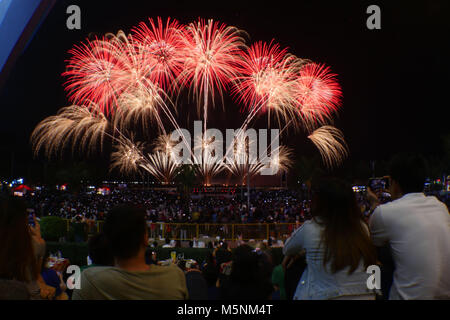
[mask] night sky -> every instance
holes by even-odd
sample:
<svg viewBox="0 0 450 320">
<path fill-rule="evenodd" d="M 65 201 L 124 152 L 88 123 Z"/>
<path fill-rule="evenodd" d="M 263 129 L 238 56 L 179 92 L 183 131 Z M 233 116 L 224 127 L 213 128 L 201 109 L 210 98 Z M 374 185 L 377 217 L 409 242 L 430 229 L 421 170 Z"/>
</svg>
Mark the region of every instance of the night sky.
<svg viewBox="0 0 450 320">
<path fill-rule="evenodd" d="M 448 79 L 450 69 L 448 43 L 449 36 L 448 1 L 344 1 L 244 1 L 108 1 L 70 1 L 57 2 L 37 31 L 16 63 L 0 92 L 0 141 L 1 149 L 0 176 L 9 176 L 11 155 L 14 151 L 15 175 L 26 174 L 28 165 L 33 162 L 29 140 L 30 134 L 37 123 L 46 117 L 55 114 L 61 107 L 69 105 L 63 89 L 64 60 L 69 57 L 68 50 L 90 35 L 101 35 L 106 32 L 129 31 L 134 26 L 150 17 L 176 18 L 184 24 L 199 18 L 212 18 L 247 31 L 250 36 L 248 43 L 260 40 L 267 41 L 274 39 L 295 55 L 329 65 L 338 78 L 343 90 L 343 106 L 335 125 L 343 131 L 351 152 L 350 161 L 388 158 L 392 154 L 399 151 L 421 152 L 427 154 L 440 154 L 440 136 L 449 133 L 449 120 L 445 112 L 448 107 Z M 211 113 L 209 127 L 236 128 L 243 118 L 239 113 L 240 107 L 227 97 L 225 101 L 226 112 L 222 113 L 220 103 L 216 107 L 217 114 Z M 318 152 L 302 132 L 295 134 L 291 133 L 283 139 L 284 143 L 294 148 L 297 155 L 312 155 Z M 81 7 L 82 30 L 67 30 L 66 25 L 66 7 L 74 3 Z M 368 30 L 366 26 L 366 7 L 371 4 L 378 4 L 381 8 L 382 30 Z M 180 106 L 180 117 L 195 105 L 186 102 Z M 193 118 L 182 117 L 192 125 Z M 265 118 L 257 123 L 262 126 L 266 123 Z"/>
</svg>

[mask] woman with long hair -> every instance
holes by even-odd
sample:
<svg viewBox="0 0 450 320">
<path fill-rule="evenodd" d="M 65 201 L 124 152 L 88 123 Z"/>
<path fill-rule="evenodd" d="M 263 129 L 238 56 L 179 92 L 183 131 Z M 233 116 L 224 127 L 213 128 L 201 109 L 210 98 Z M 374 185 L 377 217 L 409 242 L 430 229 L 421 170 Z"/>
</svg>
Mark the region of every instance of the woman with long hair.
<svg viewBox="0 0 450 320">
<path fill-rule="evenodd" d="M 22 200 L 15 198 L 7 198 L 0 200 L 0 279 L 5 280 L 11 280 L 21 282 L 27 286 L 31 299 L 47 298 L 53 292 L 41 292 L 40 283 L 44 283 L 40 274 L 40 267 L 45 251 L 45 242 L 41 237 L 39 224 L 33 215 L 34 226 L 30 225 L 26 205 Z"/>
<path fill-rule="evenodd" d="M 313 196 L 311 210 L 312 219 L 306 222 L 292 234 L 287 241 L 283 250 L 285 256 L 284 265 L 288 264 L 293 257 L 305 249 L 307 266 L 298 284 L 294 299 L 375 299 L 375 294 L 367 288 L 367 280 L 369 276 L 366 272 L 367 266 L 377 264 L 376 251 L 371 242 L 368 227 L 363 221 L 356 199 L 351 187 L 338 179 L 321 179 L 312 185 Z"/>
</svg>

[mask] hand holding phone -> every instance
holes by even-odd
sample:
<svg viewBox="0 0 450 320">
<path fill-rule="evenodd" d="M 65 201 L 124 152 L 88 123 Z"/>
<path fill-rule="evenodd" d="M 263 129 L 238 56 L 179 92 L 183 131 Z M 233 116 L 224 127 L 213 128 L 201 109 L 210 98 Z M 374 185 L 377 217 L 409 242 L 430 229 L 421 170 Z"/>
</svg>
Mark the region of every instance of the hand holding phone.
<svg viewBox="0 0 450 320">
<path fill-rule="evenodd" d="M 390 180 L 388 176 L 383 176 L 385 177 L 370 178 L 369 180 L 368 187 L 372 190 L 370 191 L 376 192 L 380 190 L 384 191 L 385 190 L 389 189 L 390 185 Z"/>
<path fill-rule="evenodd" d="M 369 186 L 367 189 L 367 199 L 372 207 L 373 207 L 379 204 L 379 200 L 377 196 Z"/>
<path fill-rule="evenodd" d="M 28 224 L 33 227 L 37 226 L 36 225 L 35 220 L 36 222 L 35 218 L 35 214 L 33 212 L 29 212 L 28 217 Z"/>
<path fill-rule="evenodd" d="M 31 236 L 37 241 L 43 241 L 41 235 L 40 226 L 38 221 L 34 213 L 33 214 L 33 224 L 29 223 Z"/>
</svg>

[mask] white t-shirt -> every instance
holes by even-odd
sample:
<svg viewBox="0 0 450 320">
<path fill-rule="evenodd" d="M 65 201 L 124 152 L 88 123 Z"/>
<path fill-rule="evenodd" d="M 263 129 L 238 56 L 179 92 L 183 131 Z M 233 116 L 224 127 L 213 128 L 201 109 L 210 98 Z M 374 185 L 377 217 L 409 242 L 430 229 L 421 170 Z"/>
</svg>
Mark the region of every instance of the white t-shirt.
<svg viewBox="0 0 450 320">
<path fill-rule="evenodd" d="M 433 196 L 426 196 L 422 193 L 409 193 L 397 200 L 378 206 L 370 219 L 370 227 L 372 240 L 375 246 L 383 246 L 389 243 L 395 266 L 392 286 L 390 292 L 389 299 L 429 299 L 450 298 L 450 217 L 447 207 Z"/>
</svg>

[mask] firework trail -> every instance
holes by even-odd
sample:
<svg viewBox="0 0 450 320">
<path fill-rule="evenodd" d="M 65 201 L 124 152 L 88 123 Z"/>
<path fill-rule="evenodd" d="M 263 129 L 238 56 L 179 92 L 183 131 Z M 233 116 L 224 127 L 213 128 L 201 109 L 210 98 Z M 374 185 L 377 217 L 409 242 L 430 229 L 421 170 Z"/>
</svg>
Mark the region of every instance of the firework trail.
<svg viewBox="0 0 450 320">
<path fill-rule="evenodd" d="M 270 124 L 271 113 L 274 113 L 278 120 L 279 126 L 283 120 L 286 124 L 282 131 L 291 123 L 298 129 L 300 122 L 299 112 L 297 98 L 295 90 L 295 84 L 300 68 L 307 61 L 298 58 L 288 53 L 286 48 L 281 50 L 280 45 L 272 41 L 269 43 L 259 41 L 253 44 L 242 54 L 239 64 L 239 73 L 234 79 L 234 85 L 232 89 L 232 94 L 238 101 L 244 105 L 242 111 L 248 111 L 248 115 L 238 131 L 238 135 L 242 133 L 247 127 L 253 118 L 260 113 L 268 112 L 269 127 Z M 228 153 L 232 150 L 227 150 L 227 155 Z"/>
<path fill-rule="evenodd" d="M 270 159 L 268 154 L 269 148 L 268 146 L 264 153 L 264 157 L 260 159 L 250 156 L 252 147 L 255 147 L 255 141 L 251 140 L 241 134 L 241 135 L 235 137 L 234 145 L 232 146 L 233 152 L 232 156 L 227 154 L 224 158 L 225 168 L 240 179 L 243 186 L 248 174 L 251 178 L 260 173 L 267 165 L 271 168 L 276 168 L 273 173 L 275 174 L 279 171 L 287 170 L 288 168 L 292 166 L 292 150 L 289 148 L 282 145 L 271 151 Z"/>
<path fill-rule="evenodd" d="M 136 45 L 140 48 L 144 48 L 145 52 L 150 53 L 147 62 L 149 64 L 150 72 L 149 78 L 152 82 L 157 83 L 163 90 L 174 89 L 175 81 L 183 69 L 184 61 L 184 50 L 185 42 L 183 41 L 184 27 L 176 20 L 171 21 L 168 17 L 165 26 L 159 16 L 156 23 L 151 19 L 149 19 L 149 26 L 142 22 L 137 27 L 132 30 L 132 36 L 136 41 Z"/>
<path fill-rule="evenodd" d="M 234 142 L 227 151 L 230 150 L 234 150 L 231 156 L 228 151 L 224 158 L 225 160 L 225 167 L 229 172 L 237 177 L 241 180 L 241 184 L 244 185 L 248 174 L 251 178 L 259 172 L 263 165 L 255 159 L 250 159 L 250 150 L 256 147 L 255 142 L 251 139 L 249 139 L 241 133 L 235 137 Z"/>
<path fill-rule="evenodd" d="M 336 79 L 336 74 L 330 73 L 329 68 L 319 64 L 313 63 L 308 63 L 301 68 L 297 79 L 295 83 L 295 88 L 299 105 L 300 115 L 305 126 L 310 130 L 318 125 L 323 125 L 329 122 L 340 106 L 342 94 L 340 86 Z"/>
<path fill-rule="evenodd" d="M 123 48 L 118 41 L 111 41 L 104 37 L 90 41 L 88 40 L 80 45 L 75 47 L 68 52 L 73 55 L 67 62 L 67 70 L 62 74 L 69 79 L 65 83 L 65 89 L 68 93 L 69 100 L 76 104 L 82 105 L 87 101 L 91 101 L 98 105 L 100 111 L 105 114 L 110 114 L 117 104 L 117 97 L 130 86 L 126 60 L 122 52 Z"/>
<path fill-rule="evenodd" d="M 163 152 L 169 155 L 173 155 L 173 149 L 176 145 L 175 141 L 171 139 L 170 135 L 159 135 L 155 140 L 153 144 L 154 148 L 153 150 L 156 152 Z"/>
<path fill-rule="evenodd" d="M 142 121 L 145 132 L 152 120 L 156 121 L 160 130 L 165 135 L 166 131 L 160 116 L 161 111 L 165 114 L 175 129 L 181 130 L 166 101 L 173 105 L 163 89 L 157 81 L 161 81 L 162 86 L 166 84 L 166 80 L 176 76 L 179 57 L 167 57 L 168 64 L 161 63 L 162 58 L 155 60 L 155 55 L 161 55 L 161 50 L 156 50 L 153 38 L 160 42 L 164 42 L 164 36 L 171 34 L 166 40 L 179 49 L 181 40 L 173 40 L 173 34 L 179 35 L 178 30 L 172 29 L 178 27 L 177 23 L 167 21 L 170 29 L 161 30 L 161 20 L 157 29 L 151 20 L 153 34 L 141 23 L 141 29 L 136 30 L 137 41 L 120 31 L 115 35 L 110 33 L 100 40 L 89 41 L 71 51 L 73 55 L 68 64 L 68 70 L 63 75 L 69 77 L 65 87 L 69 92 L 69 98 L 82 101 L 91 98 L 100 103 L 97 111 L 109 115 L 115 128 L 123 129 L 134 125 L 138 120 Z M 183 135 L 183 142 L 188 144 Z M 159 42 L 159 47 L 163 46 Z"/>
<path fill-rule="evenodd" d="M 241 35 L 243 32 L 234 27 L 227 26 L 211 19 L 207 21 L 201 19 L 196 23 L 191 23 L 187 26 L 183 36 L 184 42 L 184 52 L 185 58 L 183 70 L 180 74 L 178 81 L 181 86 L 189 86 L 193 92 L 198 104 L 199 111 L 203 101 L 203 108 L 204 132 L 206 132 L 206 128 L 208 111 L 208 101 L 211 97 L 214 106 L 215 96 L 216 91 L 221 98 L 223 98 L 223 91 L 236 75 L 238 71 L 237 64 L 245 44 Z"/>
<path fill-rule="evenodd" d="M 117 169 L 120 173 L 125 174 L 131 174 L 137 172 L 139 172 L 139 168 L 146 164 L 148 162 L 143 155 L 143 151 L 145 144 L 141 142 L 133 143 L 132 140 L 125 137 L 120 137 L 117 142 L 118 142 L 115 146 L 116 151 L 111 154 L 111 158 L 110 171 Z"/>
<path fill-rule="evenodd" d="M 187 26 L 183 35 L 184 43 L 184 51 L 185 59 L 183 69 L 178 78 L 177 81 L 180 86 L 188 86 L 193 94 L 198 106 L 198 113 L 203 107 L 203 134 L 206 133 L 208 114 L 209 100 L 211 100 L 213 106 L 216 99 L 216 93 L 220 96 L 223 105 L 223 91 L 237 74 L 237 62 L 242 51 L 245 46 L 244 40 L 241 36 L 243 32 L 234 27 L 227 26 L 211 20 L 206 21 L 201 19 L 196 23 L 192 23 Z M 202 159 L 195 159 L 200 165 L 195 166 L 199 174 L 207 184 L 210 182 L 211 178 L 223 169 L 222 163 L 210 163 L 216 157 L 212 157 L 208 148 L 208 143 L 202 141 L 200 144 L 204 149 L 201 150 Z"/>
<path fill-rule="evenodd" d="M 114 116 L 115 124 L 121 127 L 139 118 L 144 120 L 144 125 L 148 124 L 146 119 L 150 118 L 156 120 L 161 131 L 165 134 L 165 129 L 159 114 L 161 110 L 168 118 L 171 124 L 178 130 L 179 126 L 169 106 L 173 104 L 159 83 L 152 80 L 165 79 L 161 74 L 156 78 L 152 76 L 159 69 L 155 67 L 154 56 L 150 50 L 139 42 L 119 31 L 116 35 L 110 33 L 101 39 L 96 39 L 82 44 L 69 51 L 73 56 L 68 61 L 67 71 L 62 74 L 68 78 L 65 85 L 70 100 L 77 102 L 93 101 L 98 107 L 98 111 L 108 116 Z M 119 115 L 114 114 L 119 111 Z"/>
<path fill-rule="evenodd" d="M 159 181 L 159 182 L 167 184 L 173 181 L 178 172 L 179 165 L 175 162 L 171 153 L 171 147 L 166 144 L 169 143 L 168 136 L 160 136 L 155 143 L 155 151 L 150 154 L 145 154 L 144 152 L 146 145 L 142 142 L 133 143 L 133 139 L 129 139 L 122 134 L 116 141 L 117 143 L 115 146 L 116 151 L 112 153 L 111 160 L 110 171 L 116 169 L 123 174 L 129 174 L 140 171 L 142 169 L 149 173 Z M 162 144 L 164 141 L 164 147 Z"/>
<path fill-rule="evenodd" d="M 161 97 L 165 94 L 161 89 L 156 86 L 146 87 L 138 86 L 121 94 L 121 95 L 118 99 L 118 104 L 120 107 L 113 117 L 116 126 L 122 129 L 131 127 L 140 121 L 141 121 L 144 131 L 148 132 L 149 128 L 153 121 L 157 121 L 158 127 L 164 134 L 166 133 L 164 125 L 160 117 L 159 110 L 161 105 L 165 104 Z"/>
<path fill-rule="evenodd" d="M 147 171 L 155 177 L 159 181 L 165 184 L 171 183 L 178 173 L 178 168 L 180 167 L 173 159 L 170 154 L 164 153 L 166 152 L 157 151 L 151 154 L 148 154 L 148 161 L 140 166 Z"/>
<path fill-rule="evenodd" d="M 153 154 L 148 154 L 149 162 L 142 167 L 146 170 L 161 182 L 167 184 L 173 181 L 173 179 L 177 176 L 179 172 L 178 170 L 182 165 L 176 161 L 176 156 L 174 153 L 174 147 L 176 146 L 177 142 L 171 139 L 170 135 L 161 135 L 153 142 Z"/>
<path fill-rule="evenodd" d="M 223 155 L 221 159 L 216 153 L 215 146 L 214 148 L 215 143 L 223 144 L 223 141 L 217 141 L 211 137 L 207 139 L 201 136 L 196 138 L 197 139 L 194 143 L 194 153 L 193 151 L 194 161 L 195 165 L 194 168 L 198 175 L 202 180 L 205 185 L 209 185 L 213 177 L 224 170 L 225 166 L 224 167 Z M 196 156 L 199 152 L 201 155 L 201 160 Z"/>
<path fill-rule="evenodd" d="M 338 129 L 334 127 L 330 126 L 324 126 L 317 129 L 310 135 L 308 137 L 314 144 L 319 150 L 323 160 L 325 164 L 328 168 L 332 168 L 333 166 L 338 165 L 346 158 L 348 154 L 348 150 L 342 132 Z"/>
<path fill-rule="evenodd" d="M 278 150 L 274 150 L 274 154 L 272 155 L 278 154 L 277 156 L 270 159 L 266 157 L 258 160 L 254 163 L 242 163 L 242 161 L 247 161 L 249 156 L 241 156 L 241 159 L 237 158 L 232 162 L 225 165 L 230 172 L 241 180 L 242 185 L 244 185 L 248 174 L 252 178 L 258 174 L 267 166 L 271 168 L 275 168 L 273 173 L 276 174 L 281 171 L 287 171 L 292 165 L 292 150 L 285 146 L 279 146 Z"/>
<path fill-rule="evenodd" d="M 172 181 L 175 173 L 174 156 L 172 152 L 174 145 L 170 140 L 163 122 L 166 118 L 178 133 L 196 163 L 197 172 L 207 185 L 215 175 L 225 168 L 239 176 L 252 175 L 262 170 L 264 159 L 248 165 L 248 152 L 242 139 L 249 124 L 257 115 L 267 113 L 270 127 L 271 114 L 275 115 L 280 126 L 284 122 L 283 132 L 291 123 L 296 130 L 304 126 L 309 133 L 319 126 L 309 137 L 319 150 L 326 165 L 330 167 L 341 162 L 348 152 L 340 130 L 327 125 L 340 108 L 342 93 L 335 75 L 331 73 L 328 67 L 298 58 L 280 47 L 277 43 L 258 42 L 249 47 L 245 45 L 242 30 L 211 20 L 199 20 L 186 26 L 168 18 L 165 23 L 159 16 L 156 20 L 149 19 L 148 24 L 142 22 L 128 35 L 121 31 L 116 34 L 108 33 L 104 37 L 87 40 L 69 51 L 71 56 L 67 63 L 67 69 L 62 75 L 67 78 L 64 84 L 69 100 L 75 105 L 64 108 L 56 115 L 43 120 L 33 131 L 31 139 L 35 156 L 42 150 L 48 158 L 62 152 L 71 144 L 73 153 L 77 150 L 91 154 L 103 140 L 105 135 L 111 137 L 116 149 L 112 156 L 112 167 L 125 174 L 143 169 L 149 172 L 162 182 Z M 202 159 L 198 159 L 181 130 L 174 113 L 177 109 L 170 96 L 188 86 L 197 104 L 199 114 L 203 111 L 203 135 L 206 134 L 209 107 L 220 97 L 223 105 L 223 92 L 229 89 L 238 102 L 242 103 L 247 116 L 237 133 L 238 147 L 231 145 L 222 159 L 217 159 L 213 151 L 211 142 L 202 137 L 200 143 Z M 135 143 L 122 133 L 141 123 L 146 133 L 155 122 L 161 135 L 157 140 L 153 154 L 144 155 L 144 143 Z M 283 170 L 291 165 L 291 151 L 285 147 L 280 147 L 278 157 L 271 160 Z M 233 158 L 227 155 L 234 150 Z"/>
<path fill-rule="evenodd" d="M 295 81 L 298 75 L 299 69 L 305 61 L 287 53 L 287 49 L 281 50 L 277 43 L 271 42 L 268 44 L 264 42 L 257 42 L 248 48 L 242 55 L 239 67 L 239 75 L 234 78 L 235 82 L 232 92 L 239 102 L 243 103 L 249 113 L 241 128 L 244 129 L 257 113 L 267 111 L 270 119 L 270 112 L 275 113 L 280 124 L 280 120 L 296 119 L 298 114 L 297 102 L 295 95 Z"/>
<path fill-rule="evenodd" d="M 75 153 L 77 145 L 79 151 L 90 154 L 95 150 L 99 141 L 102 147 L 103 141 L 108 126 L 108 122 L 101 112 L 94 112 L 98 108 L 94 103 L 87 107 L 71 106 L 65 107 L 60 110 L 57 115 L 48 117 L 39 123 L 31 134 L 31 142 L 34 155 L 37 156 L 42 149 L 47 158 L 51 158 L 59 153 L 61 156 L 66 147 L 72 145 L 72 153 Z"/>
<path fill-rule="evenodd" d="M 173 103 L 162 87 L 164 83 L 155 82 L 156 79 L 163 80 L 164 76 L 153 77 L 154 71 L 158 72 L 161 68 L 155 67 L 154 59 L 154 52 L 144 45 L 133 39 L 132 35 L 128 37 L 121 31 L 116 35 L 112 34 L 108 34 L 110 41 L 116 44 L 118 49 L 116 55 L 122 56 L 122 65 L 125 65 L 124 71 L 127 76 L 123 76 L 129 84 L 127 90 L 121 93 L 122 98 L 118 104 L 119 110 L 124 109 L 125 114 L 131 112 L 132 116 L 124 119 L 132 119 L 137 116 L 144 118 L 146 113 L 150 110 L 155 112 L 149 114 L 154 116 L 159 125 L 159 129 L 164 133 L 166 132 L 158 111 L 162 110 L 176 130 L 180 129 L 178 123 L 172 113 L 170 106 L 174 107 Z M 138 100 L 146 101 L 149 104 L 144 104 Z M 164 32 L 160 29 L 159 32 Z"/>
<path fill-rule="evenodd" d="M 276 168 L 275 174 L 281 171 L 286 171 L 291 167 L 293 163 L 292 158 L 292 149 L 289 148 L 285 146 L 280 146 L 272 153 L 272 158 L 270 159 L 269 164 L 271 168 Z M 262 163 L 266 162 L 265 161 L 267 156 L 261 160 L 259 161 Z"/>
</svg>

